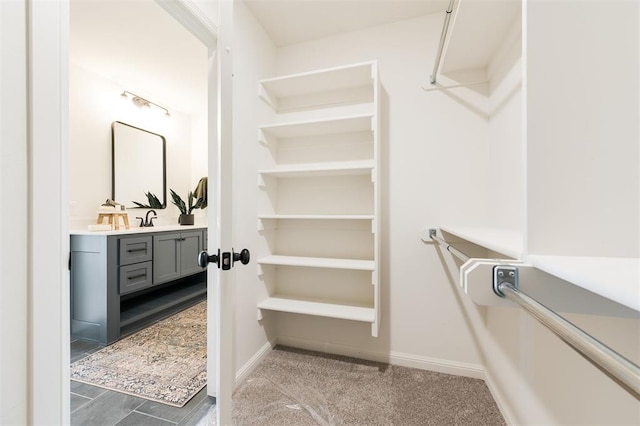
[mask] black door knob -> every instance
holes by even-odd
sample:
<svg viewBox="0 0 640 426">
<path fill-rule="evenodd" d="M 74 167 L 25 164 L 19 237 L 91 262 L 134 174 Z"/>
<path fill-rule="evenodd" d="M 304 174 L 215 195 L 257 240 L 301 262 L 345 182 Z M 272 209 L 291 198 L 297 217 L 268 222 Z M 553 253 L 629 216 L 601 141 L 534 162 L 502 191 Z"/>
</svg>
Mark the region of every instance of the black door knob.
<svg viewBox="0 0 640 426">
<path fill-rule="evenodd" d="M 218 254 L 210 255 L 208 253 L 205 249 L 198 254 L 197 262 L 198 264 L 201 268 L 206 268 L 208 264 L 208 263 L 212 263 L 219 264 L 219 251 L 218 249 Z"/>
<path fill-rule="evenodd" d="M 239 261 L 244 265 L 248 264 L 250 260 L 250 254 L 249 250 L 245 248 L 239 253 L 235 253 L 232 248 L 233 258 L 233 263 L 234 265 L 236 261 Z"/>
</svg>

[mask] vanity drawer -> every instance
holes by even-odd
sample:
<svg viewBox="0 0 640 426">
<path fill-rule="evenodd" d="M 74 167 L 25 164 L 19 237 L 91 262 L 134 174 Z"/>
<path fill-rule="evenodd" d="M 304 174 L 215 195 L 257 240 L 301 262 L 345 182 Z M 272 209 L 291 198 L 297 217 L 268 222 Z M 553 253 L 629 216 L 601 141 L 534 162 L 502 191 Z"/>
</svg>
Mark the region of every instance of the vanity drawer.
<svg viewBox="0 0 640 426">
<path fill-rule="evenodd" d="M 119 265 L 127 265 L 140 262 L 151 261 L 152 259 L 152 236 L 143 236 L 141 237 L 135 237 L 121 238 L 119 241 Z"/>
<path fill-rule="evenodd" d="M 152 261 L 144 262 L 132 265 L 123 266 L 119 268 L 119 294 L 121 295 L 129 293 L 149 287 L 152 285 Z"/>
</svg>

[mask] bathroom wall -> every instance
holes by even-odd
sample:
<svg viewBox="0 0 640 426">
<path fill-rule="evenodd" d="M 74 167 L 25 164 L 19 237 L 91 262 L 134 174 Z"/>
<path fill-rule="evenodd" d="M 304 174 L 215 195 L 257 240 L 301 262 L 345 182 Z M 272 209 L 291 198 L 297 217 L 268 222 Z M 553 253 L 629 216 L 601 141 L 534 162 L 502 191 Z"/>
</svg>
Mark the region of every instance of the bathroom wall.
<svg viewBox="0 0 640 426">
<path fill-rule="evenodd" d="M 159 217 L 155 224 L 176 224 L 179 211 L 170 201 L 169 188 L 174 188 L 185 200 L 189 190 L 194 189 L 200 177 L 206 176 L 206 162 L 202 163 L 202 152 L 206 152 L 206 123 L 202 117 L 192 117 L 171 109 L 171 118 L 154 111 L 138 109 L 131 101 L 119 96 L 124 89 L 136 93 L 135 89 L 103 77 L 71 62 L 69 99 L 70 107 L 69 180 L 70 218 L 71 228 L 85 229 L 88 224 L 95 222 L 97 207 L 111 196 L 111 122 L 119 121 L 166 136 L 167 209 L 156 211 Z M 144 215 L 146 210 L 129 210 L 129 223 L 134 226 L 136 216 Z M 206 211 L 198 211 L 198 219 L 206 221 Z M 144 171 L 145 163 L 130 165 Z M 153 100 L 153 93 L 139 94 Z"/>
</svg>

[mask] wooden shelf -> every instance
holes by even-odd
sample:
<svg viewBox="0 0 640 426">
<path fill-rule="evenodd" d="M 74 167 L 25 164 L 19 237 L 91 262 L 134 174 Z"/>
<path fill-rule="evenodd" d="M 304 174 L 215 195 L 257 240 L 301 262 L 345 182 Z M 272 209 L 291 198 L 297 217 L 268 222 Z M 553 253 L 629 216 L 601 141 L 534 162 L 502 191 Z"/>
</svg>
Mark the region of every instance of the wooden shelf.
<svg viewBox="0 0 640 426">
<path fill-rule="evenodd" d="M 299 215 L 293 214 L 268 214 L 264 215 L 259 215 L 258 217 L 259 219 L 290 220 L 373 220 L 375 215 L 317 215 L 303 214 Z"/>
<path fill-rule="evenodd" d="M 259 259 L 258 263 L 262 265 L 294 266 L 299 267 L 309 267 L 320 268 L 339 269 L 358 270 L 375 271 L 375 262 L 372 260 L 360 260 L 348 259 L 326 258 L 305 257 L 293 256 L 272 255 Z"/>
<path fill-rule="evenodd" d="M 324 301 L 287 298 L 279 295 L 275 295 L 259 303 L 257 308 L 275 311 L 302 314 L 350 320 L 373 323 L 375 320 L 375 313 L 373 307 L 358 306 L 330 303 Z"/>
<path fill-rule="evenodd" d="M 562 279 L 582 288 L 640 312 L 640 258 L 618 258 L 569 256 L 529 255 L 525 261 L 536 268 Z"/>
<path fill-rule="evenodd" d="M 523 246 L 523 238 L 522 234 L 514 230 L 494 228 L 466 227 L 455 227 L 445 226 L 440 227 L 441 231 L 451 234 L 462 239 L 517 260 L 522 258 Z"/>
<path fill-rule="evenodd" d="M 374 168 L 374 162 L 371 160 L 365 160 L 363 161 L 335 162 L 325 163 L 296 164 L 279 166 L 271 169 L 260 170 L 258 173 L 264 176 L 269 176 L 281 178 L 309 177 L 318 176 L 335 176 L 358 175 L 369 175 Z"/>
<path fill-rule="evenodd" d="M 372 131 L 372 126 L 373 114 L 364 114 L 351 116 L 335 118 L 329 118 L 268 125 L 261 126 L 260 128 L 264 135 L 276 138 L 289 138 L 322 135 L 329 135 L 345 133 L 368 131 Z"/>
</svg>

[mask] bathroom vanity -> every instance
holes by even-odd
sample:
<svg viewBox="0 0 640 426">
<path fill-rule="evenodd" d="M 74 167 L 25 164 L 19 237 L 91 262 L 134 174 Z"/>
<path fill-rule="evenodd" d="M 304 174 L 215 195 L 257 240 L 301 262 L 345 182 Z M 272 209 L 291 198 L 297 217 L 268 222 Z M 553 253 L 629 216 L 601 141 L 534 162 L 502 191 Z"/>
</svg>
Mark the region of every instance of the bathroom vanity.
<svg viewBox="0 0 640 426">
<path fill-rule="evenodd" d="M 207 231 L 205 227 L 163 226 L 164 227 L 133 228 L 128 230 L 95 232 L 83 231 L 72 231 L 70 240 L 71 254 L 70 260 L 71 282 L 71 337 L 108 345 L 133 332 L 196 303 L 206 298 L 206 271 L 197 265 L 197 254 L 206 247 Z"/>
</svg>

